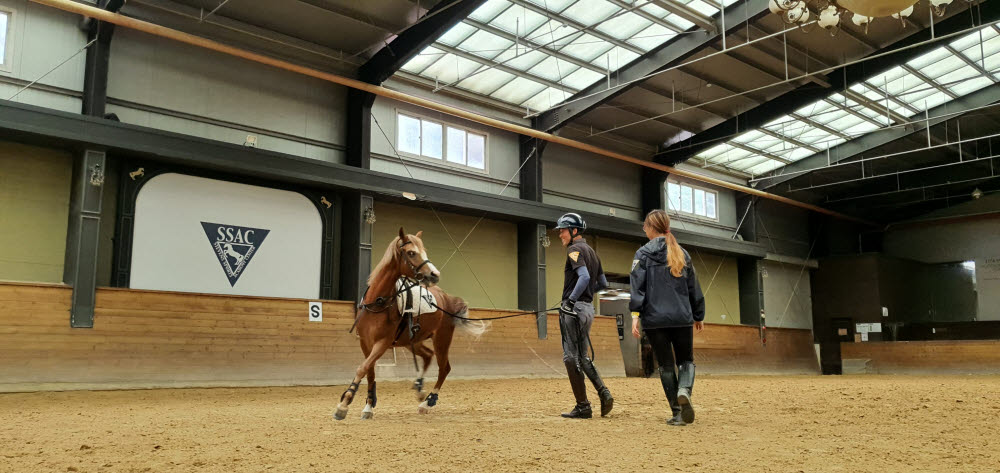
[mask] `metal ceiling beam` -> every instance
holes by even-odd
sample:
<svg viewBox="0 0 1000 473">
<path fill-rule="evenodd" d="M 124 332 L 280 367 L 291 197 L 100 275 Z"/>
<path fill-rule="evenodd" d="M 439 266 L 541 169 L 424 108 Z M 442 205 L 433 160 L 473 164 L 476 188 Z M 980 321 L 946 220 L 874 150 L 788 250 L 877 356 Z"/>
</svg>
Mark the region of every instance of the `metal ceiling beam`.
<svg viewBox="0 0 1000 473">
<path fill-rule="evenodd" d="M 758 149 L 745 144 L 734 141 L 732 141 L 726 144 L 753 153 L 755 153 L 761 157 L 763 157 L 786 164 L 790 164 L 792 161 L 769 152 Z"/>
<path fill-rule="evenodd" d="M 756 130 L 769 136 L 791 143 L 795 145 L 809 150 L 813 152 L 819 152 L 820 149 L 808 144 L 801 141 L 793 137 L 775 132 L 763 127 Z"/>
<path fill-rule="evenodd" d="M 684 4 L 675 1 L 659 0 L 651 0 L 650 3 L 684 19 L 694 24 L 707 31 L 714 33 L 718 32 L 718 28 L 713 19 L 705 16 L 701 13 Z"/>
<path fill-rule="evenodd" d="M 443 0 L 436 5 L 420 20 L 402 33 L 380 50 L 358 69 L 359 77 L 367 83 L 380 84 L 390 77 L 409 61 L 451 28 L 483 4 L 487 0 Z"/>
<path fill-rule="evenodd" d="M 789 116 L 795 119 L 803 122 L 811 126 L 843 139 L 848 140 L 852 139 L 852 137 L 837 130 L 796 113 L 790 113 Z"/>
<path fill-rule="evenodd" d="M 851 89 L 848 89 L 841 92 L 844 96 L 877 113 L 880 115 L 886 115 L 889 120 L 897 124 L 909 122 L 909 117 L 901 115 L 886 108 L 882 105 L 873 101 L 867 97 Z"/>
<path fill-rule="evenodd" d="M 978 108 L 1000 102 L 1000 84 L 994 84 L 980 90 L 933 108 L 928 113 L 929 121 L 917 121 L 906 127 L 898 127 L 877 131 L 846 142 L 830 149 L 829 153 L 823 151 L 786 166 L 780 171 L 784 174 L 762 181 L 762 188 L 770 188 L 817 170 L 821 170 L 829 164 L 841 162 L 889 143 L 925 131 L 928 126 L 933 126 L 954 118 L 951 114 L 958 110 Z"/>
<path fill-rule="evenodd" d="M 948 43 L 945 48 L 975 70 L 988 79 L 995 83 L 1000 82 L 993 74 L 985 70 L 980 63 L 973 61 L 964 54 L 956 50 Z"/>
<path fill-rule="evenodd" d="M 930 86 L 947 95 L 953 99 L 958 97 L 958 95 L 952 92 L 921 72 L 906 64 L 902 64 L 900 67 L 909 73 L 915 76 Z"/>
<path fill-rule="evenodd" d="M 920 113 L 920 110 L 916 108 L 910 104 L 902 100 L 896 96 L 891 94 L 885 94 L 885 91 L 876 86 L 869 81 L 865 81 L 861 83 L 873 91 L 880 92 L 891 101 L 904 108 L 908 110 L 913 114 Z"/>
<path fill-rule="evenodd" d="M 676 66 L 721 38 L 721 33 L 696 32 L 689 34 L 681 35 L 644 54 L 631 63 L 617 71 L 616 75 L 622 83 L 631 83 L 658 71 Z M 605 84 L 596 83 L 578 93 L 570 102 L 554 107 L 535 118 L 536 129 L 552 132 L 626 91 L 635 83 L 608 90 Z M 725 8 L 726 24 L 730 32 L 740 28 L 743 23 L 755 19 L 768 13 L 767 0 L 741 0 Z"/>
<path fill-rule="evenodd" d="M 682 162 L 688 158 L 730 137 L 759 127 L 810 104 L 827 98 L 832 91 L 809 85 L 796 89 L 700 133 L 688 139 L 675 144 L 657 154 L 655 161 L 665 164 Z M 886 47 L 883 51 L 891 53 L 881 57 L 876 61 L 855 63 L 827 74 L 833 90 L 843 90 L 851 85 L 865 80 L 922 55 L 941 46 L 937 43 L 919 44 L 931 39 L 931 32 L 927 29 L 917 32 Z M 964 15 L 956 15 L 935 24 L 935 35 L 940 36 L 964 30 L 969 27 L 969 19 Z M 1000 2 L 986 2 L 979 5 L 983 25 L 1000 21 Z M 558 107 L 551 112 L 561 111 L 566 107 Z"/>
</svg>

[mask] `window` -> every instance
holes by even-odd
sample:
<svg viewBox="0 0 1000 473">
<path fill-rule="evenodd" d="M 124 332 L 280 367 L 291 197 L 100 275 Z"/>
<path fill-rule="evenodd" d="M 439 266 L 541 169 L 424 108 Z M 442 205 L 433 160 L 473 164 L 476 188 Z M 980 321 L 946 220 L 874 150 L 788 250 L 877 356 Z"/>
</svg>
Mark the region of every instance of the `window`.
<svg viewBox="0 0 1000 473">
<path fill-rule="evenodd" d="M 420 117 L 399 113 L 397 117 L 397 148 L 399 152 L 419 157 L 428 158 L 449 164 L 486 171 L 486 135 L 473 132 L 459 127 Z"/>
<path fill-rule="evenodd" d="M 13 42 L 10 35 L 14 18 L 14 13 L 13 11 L 0 8 L 0 70 L 11 72 L 11 52 L 8 47 Z"/>
<path fill-rule="evenodd" d="M 718 220 L 717 193 L 714 191 L 672 181 L 668 181 L 666 185 L 667 195 L 667 210 L 676 213 L 688 214 L 713 220 Z"/>
</svg>

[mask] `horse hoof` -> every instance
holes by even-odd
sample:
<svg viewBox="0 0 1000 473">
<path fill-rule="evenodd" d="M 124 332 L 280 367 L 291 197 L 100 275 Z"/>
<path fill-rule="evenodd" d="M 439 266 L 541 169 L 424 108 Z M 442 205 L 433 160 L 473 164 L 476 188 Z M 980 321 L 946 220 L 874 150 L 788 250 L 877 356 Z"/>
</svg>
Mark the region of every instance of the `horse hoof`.
<svg viewBox="0 0 1000 473">
<path fill-rule="evenodd" d="M 418 413 L 421 414 L 427 414 L 431 413 L 432 409 L 432 406 L 429 406 L 427 402 L 425 401 L 418 406 Z"/>
<path fill-rule="evenodd" d="M 348 411 L 346 408 L 339 408 L 335 411 L 333 416 L 335 420 L 343 420 L 346 418 Z"/>
<path fill-rule="evenodd" d="M 361 419 L 364 420 L 369 420 L 373 418 L 373 412 L 362 412 Z"/>
</svg>

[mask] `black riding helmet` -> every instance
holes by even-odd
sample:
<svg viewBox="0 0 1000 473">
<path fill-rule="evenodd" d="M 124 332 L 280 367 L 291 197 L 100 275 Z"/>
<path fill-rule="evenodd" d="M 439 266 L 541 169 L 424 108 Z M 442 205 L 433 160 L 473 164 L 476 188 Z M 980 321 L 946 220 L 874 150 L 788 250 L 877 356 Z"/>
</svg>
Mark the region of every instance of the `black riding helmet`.
<svg viewBox="0 0 1000 473">
<path fill-rule="evenodd" d="M 567 213 L 558 218 L 555 229 L 557 230 L 565 228 L 571 230 L 571 234 L 576 235 L 582 234 L 586 229 L 586 223 L 580 215 L 576 213 Z M 577 230 L 576 232 L 572 232 L 573 228 Z"/>
</svg>

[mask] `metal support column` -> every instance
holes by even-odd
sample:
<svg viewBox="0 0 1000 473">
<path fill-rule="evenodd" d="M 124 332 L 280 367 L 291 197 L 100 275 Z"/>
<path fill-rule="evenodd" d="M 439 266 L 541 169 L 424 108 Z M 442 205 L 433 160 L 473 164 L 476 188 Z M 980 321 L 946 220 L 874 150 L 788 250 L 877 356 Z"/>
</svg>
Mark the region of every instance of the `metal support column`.
<svg viewBox="0 0 1000 473">
<path fill-rule="evenodd" d="M 665 184 L 668 173 L 650 168 L 643 168 L 642 171 L 640 192 L 643 218 L 650 212 L 657 209 L 666 209 Z"/>
<path fill-rule="evenodd" d="M 96 290 L 98 251 L 106 159 L 105 152 L 96 150 L 86 150 L 74 160 L 73 180 L 71 196 L 63 281 L 73 287 L 71 306 L 71 327 L 93 328 Z"/>
<path fill-rule="evenodd" d="M 537 330 L 539 339 L 547 339 L 547 317 L 546 310 L 545 263 L 546 249 L 543 245 L 546 235 L 546 225 L 529 222 L 520 222 L 518 226 L 518 305 L 520 310 L 528 311 L 530 310 L 537 311 Z"/>
<path fill-rule="evenodd" d="M 374 218 L 373 197 L 359 192 L 345 193 L 342 197 L 343 201 L 341 217 L 341 237 L 339 266 L 340 270 L 340 282 L 339 299 L 357 301 L 362 297 L 371 268 L 372 252 L 372 222 Z"/>
<path fill-rule="evenodd" d="M 756 258 L 740 257 L 737 262 L 739 290 L 740 320 L 741 325 L 760 326 L 765 309 L 764 304 L 763 273 L 764 269 L 762 260 Z"/>
<path fill-rule="evenodd" d="M 520 167 L 519 178 L 520 198 L 526 200 L 538 202 L 542 202 L 543 198 L 542 171 L 542 154 L 548 142 L 525 136 L 519 136 L 519 152 L 520 156 L 519 163 Z"/>
<path fill-rule="evenodd" d="M 370 158 L 372 107 L 376 95 L 354 89 L 349 89 L 347 100 L 347 135 L 346 164 L 363 169 L 370 169 Z"/>
</svg>

